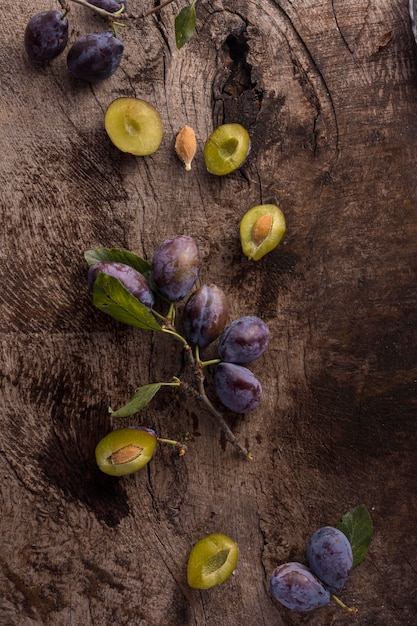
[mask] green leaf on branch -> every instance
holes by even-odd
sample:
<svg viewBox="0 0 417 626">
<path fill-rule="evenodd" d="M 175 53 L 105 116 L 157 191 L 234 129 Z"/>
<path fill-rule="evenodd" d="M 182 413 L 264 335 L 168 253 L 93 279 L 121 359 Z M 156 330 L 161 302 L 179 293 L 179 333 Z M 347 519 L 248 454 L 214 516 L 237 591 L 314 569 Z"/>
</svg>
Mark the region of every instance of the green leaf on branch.
<svg viewBox="0 0 417 626">
<path fill-rule="evenodd" d="M 154 317 L 143 304 L 124 287 L 119 280 L 100 271 L 93 285 L 93 302 L 96 307 L 117 320 L 123 323 L 142 329 L 149 330 L 162 331 L 162 329 Z"/>
<path fill-rule="evenodd" d="M 117 262 L 126 264 L 134 268 L 142 274 L 146 274 L 150 271 L 151 267 L 150 263 L 128 250 L 115 248 L 107 249 L 109 248 L 99 248 L 97 249 L 89 250 L 84 253 L 84 257 L 90 267 L 99 262 Z"/>
<path fill-rule="evenodd" d="M 144 408 L 153 398 L 162 386 L 177 386 L 181 385 L 179 379 L 174 378 L 174 382 L 170 383 L 162 382 L 145 385 L 138 388 L 133 395 L 129 402 L 117 410 L 108 409 L 113 417 L 129 417 Z"/>
<path fill-rule="evenodd" d="M 163 383 L 153 383 L 138 388 L 129 402 L 116 411 L 109 409 L 109 411 L 113 417 L 129 417 L 144 408 L 152 399 L 160 389 Z"/>
<path fill-rule="evenodd" d="M 197 0 L 195 0 L 190 6 L 183 7 L 175 19 L 175 29 L 176 45 L 178 49 L 182 48 L 190 40 L 194 34 L 196 25 L 196 14 L 195 5 Z"/>
<path fill-rule="evenodd" d="M 337 528 L 345 534 L 351 544 L 353 555 L 353 568 L 360 564 L 365 559 L 371 543 L 373 532 L 373 524 L 369 513 L 364 505 L 360 505 L 355 508 L 347 512 L 338 523 Z"/>
</svg>

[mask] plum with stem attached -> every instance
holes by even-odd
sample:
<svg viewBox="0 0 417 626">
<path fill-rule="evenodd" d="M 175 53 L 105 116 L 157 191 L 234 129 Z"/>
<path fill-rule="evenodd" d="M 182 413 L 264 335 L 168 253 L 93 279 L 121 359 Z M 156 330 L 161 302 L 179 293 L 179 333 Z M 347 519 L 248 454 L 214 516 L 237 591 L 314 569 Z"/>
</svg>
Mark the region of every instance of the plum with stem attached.
<svg viewBox="0 0 417 626">
<path fill-rule="evenodd" d="M 56 10 L 50 10 L 41 12 L 31 18 L 26 27 L 24 35 L 24 44 L 29 60 L 35 65 L 42 65 L 52 60 L 62 53 L 66 46 L 68 41 L 68 21 L 66 17 L 66 13 Z"/>
</svg>

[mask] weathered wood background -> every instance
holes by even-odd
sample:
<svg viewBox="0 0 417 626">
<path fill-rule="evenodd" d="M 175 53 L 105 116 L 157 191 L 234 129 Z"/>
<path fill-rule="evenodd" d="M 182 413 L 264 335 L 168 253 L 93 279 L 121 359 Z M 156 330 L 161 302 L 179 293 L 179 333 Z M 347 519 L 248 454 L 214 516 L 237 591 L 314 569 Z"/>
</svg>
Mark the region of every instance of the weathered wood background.
<svg viewBox="0 0 417 626">
<path fill-rule="evenodd" d="M 273 0 L 199 1 L 197 35 L 181 51 L 176 50 L 173 26 L 181 1 L 144 20 L 130 18 L 122 34 L 126 48 L 119 71 L 107 82 L 93 86 L 70 79 L 64 54 L 46 69 L 34 69 L 26 60 L 22 37 L 27 20 L 38 11 L 58 7 L 57 3 L 3 0 L 0 16 L 1 371 L 1 535 L 0 624 L 6 626 L 212 626 L 343 625 L 355 622 L 335 605 L 304 615 L 284 610 L 269 595 L 269 574 L 279 562 L 305 559 L 305 543 L 316 527 L 336 523 L 347 510 L 363 502 L 372 515 L 376 531 L 370 552 L 341 593 L 342 599 L 360 609 L 355 623 L 364 626 L 407 626 L 416 624 L 417 488 L 416 462 L 417 320 L 417 48 L 412 36 L 406 0 Z M 121 326 L 93 308 L 86 286 L 85 250 L 99 246 L 128 248 L 149 259 L 162 239 L 184 233 L 196 237 L 204 259 L 199 283 L 216 282 L 229 293 L 233 318 L 248 314 L 260 315 L 272 330 L 270 350 L 251 367 L 265 387 L 262 407 L 245 418 L 225 415 L 237 435 L 254 452 L 253 464 L 236 454 L 204 409 L 174 390 L 162 391 L 137 419 L 166 437 L 194 436 L 184 459 L 165 447 L 141 473 L 119 480 L 102 475 L 94 465 L 94 445 L 115 426 L 106 409 L 122 405 L 138 385 L 172 378 L 182 363 L 179 346 L 162 337 Z M 160 150 L 149 158 L 132 158 L 110 146 L 102 124 L 109 101 L 122 94 L 144 98 L 159 109 L 166 132 Z M 235 575 L 224 585 L 202 593 L 188 588 L 184 573 L 190 547 L 208 532 L 225 532 L 238 542 L 241 554 Z M 286 215 L 288 231 L 280 247 L 255 265 L 242 256 L 238 235 L 239 219 L 249 207 L 264 202 L 278 203 Z M 252 136 L 252 152 L 242 170 L 222 179 L 206 173 L 201 148 L 215 125 L 232 120 L 244 124 Z M 200 146 L 191 172 L 186 174 L 172 149 L 176 132 L 186 123 L 195 129 Z M 71 4 L 70 39 L 104 28 L 103 20 L 79 5 Z M 137 15 L 150 6 L 129 0 L 131 12 Z"/>
</svg>

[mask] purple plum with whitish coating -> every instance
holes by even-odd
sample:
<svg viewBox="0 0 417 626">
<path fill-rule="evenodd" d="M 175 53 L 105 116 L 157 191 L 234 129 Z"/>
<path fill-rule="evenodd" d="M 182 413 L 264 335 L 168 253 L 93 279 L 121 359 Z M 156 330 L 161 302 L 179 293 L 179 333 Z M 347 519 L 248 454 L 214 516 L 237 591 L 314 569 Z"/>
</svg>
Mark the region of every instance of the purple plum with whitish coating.
<svg viewBox="0 0 417 626">
<path fill-rule="evenodd" d="M 255 316 L 246 316 L 236 320 L 229 325 L 222 334 L 219 342 L 218 351 L 219 358 L 225 361 L 238 364 L 251 362 L 257 359 L 264 354 L 268 346 L 270 333 L 268 327 L 264 321 Z"/>
<path fill-rule="evenodd" d="M 88 275 L 88 281 L 91 289 L 100 271 L 119 280 L 125 288 L 128 291 L 150 310 L 154 307 L 154 295 L 148 283 L 143 275 L 131 266 L 118 262 L 105 261 L 97 263 L 89 268 Z"/>
<path fill-rule="evenodd" d="M 224 406 L 237 413 L 246 413 L 254 410 L 259 406 L 262 396 L 262 388 L 260 382 L 252 372 L 247 368 L 236 364 L 222 362 L 215 366 L 214 377 L 214 386 L 217 396 Z"/>
<path fill-rule="evenodd" d="M 317 530 L 310 539 L 307 545 L 307 558 L 310 568 L 319 579 L 329 588 L 332 593 L 338 593 L 342 588 L 346 582 L 351 571 L 353 563 L 353 556 L 351 544 L 346 536 L 338 529 L 330 526 L 326 526 Z"/>
<path fill-rule="evenodd" d="M 170 239 L 164 240 L 153 255 L 151 272 L 153 281 L 160 294 L 172 302 L 180 301 L 191 289 L 198 278 L 201 262 L 199 251 L 196 241 L 190 236 L 180 235 Z"/>
<path fill-rule="evenodd" d="M 296 562 L 289 562 L 278 566 L 271 575 L 270 582 L 271 593 L 278 602 L 290 609 L 305 612 L 330 604 L 331 596 L 329 591 L 306 566 Z"/>
<path fill-rule="evenodd" d="M 229 307 L 226 295 L 223 290 L 214 284 L 206 284 L 192 294 L 185 305 L 183 313 L 183 322 L 185 334 L 188 341 L 192 344 L 196 344 L 201 348 L 205 348 L 216 339 L 222 332 L 227 322 L 229 310 Z"/>
</svg>

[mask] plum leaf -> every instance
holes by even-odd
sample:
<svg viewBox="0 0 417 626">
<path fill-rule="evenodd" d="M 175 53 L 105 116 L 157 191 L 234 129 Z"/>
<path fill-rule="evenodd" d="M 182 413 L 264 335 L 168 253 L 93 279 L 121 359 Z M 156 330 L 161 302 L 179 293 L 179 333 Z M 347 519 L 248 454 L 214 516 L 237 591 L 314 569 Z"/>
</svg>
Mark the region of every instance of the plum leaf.
<svg viewBox="0 0 417 626">
<path fill-rule="evenodd" d="M 99 248 L 97 249 L 89 250 L 84 253 L 84 257 L 90 267 L 99 262 L 116 262 L 123 263 L 132 267 L 142 274 L 145 274 L 149 272 L 151 267 L 147 261 L 128 250 L 116 248 Z"/>
<path fill-rule="evenodd" d="M 196 12 L 195 8 L 196 0 L 189 6 L 183 7 L 175 19 L 175 29 L 176 45 L 178 49 L 182 48 L 190 40 L 194 34 L 196 25 Z"/>
<path fill-rule="evenodd" d="M 362 504 L 348 511 L 342 518 L 336 527 L 345 534 L 351 544 L 353 556 L 353 568 L 360 564 L 365 559 L 371 543 L 373 532 L 373 524 L 370 515 L 365 506 Z"/>
<path fill-rule="evenodd" d="M 109 409 L 109 411 L 113 417 L 128 417 L 138 412 L 148 404 L 164 384 L 165 383 L 154 383 L 142 386 L 137 389 L 131 398 L 130 401 L 116 411 Z"/>
<path fill-rule="evenodd" d="M 142 329 L 149 330 L 162 331 L 162 329 L 154 317 L 142 303 L 126 289 L 119 280 L 100 271 L 93 285 L 93 302 L 95 306 L 108 315 L 123 323 Z"/>
</svg>

